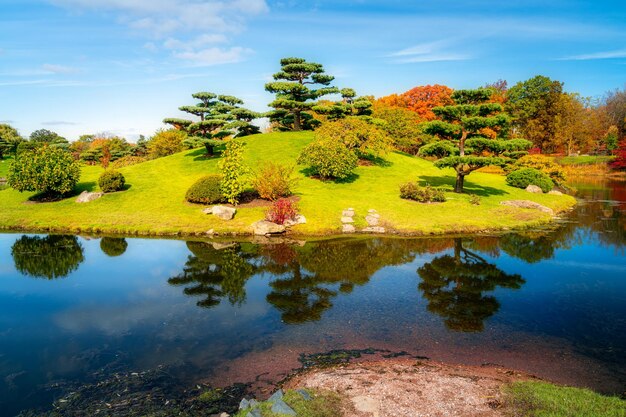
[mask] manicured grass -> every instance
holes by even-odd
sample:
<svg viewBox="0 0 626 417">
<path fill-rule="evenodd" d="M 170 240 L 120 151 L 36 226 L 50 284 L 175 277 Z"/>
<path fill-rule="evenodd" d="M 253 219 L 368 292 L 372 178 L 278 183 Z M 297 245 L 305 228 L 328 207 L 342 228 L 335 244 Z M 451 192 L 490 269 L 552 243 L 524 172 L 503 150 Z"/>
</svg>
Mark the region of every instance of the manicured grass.
<svg viewBox="0 0 626 417">
<path fill-rule="evenodd" d="M 291 390 L 287 390 L 284 395 L 283 400 L 296 412 L 298 417 L 337 417 L 342 415 L 342 404 L 341 399 L 338 395 L 331 392 L 322 392 L 311 390 L 306 390 L 312 398 L 306 401 L 298 392 Z M 286 414 L 278 414 L 271 411 L 272 404 L 268 402 L 262 402 L 259 407 L 263 417 L 284 417 Z M 233 417 L 246 417 L 250 410 L 241 410 Z"/>
<path fill-rule="evenodd" d="M 6 157 L 8 158 L 0 159 L 0 178 L 4 178 L 7 176 L 8 168 L 9 164 L 12 159 L 12 157 Z"/>
<path fill-rule="evenodd" d="M 299 206 L 308 223 L 293 228 L 294 232 L 305 234 L 320 234 L 335 233 L 341 230 L 340 216 L 343 209 L 350 207 L 356 209 L 356 226 L 364 226 L 368 208 L 377 210 L 384 225 L 401 232 L 417 234 L 467 232 L 529 226 L 548 221 L 550 216 L 535 210 L 499 206 L 501 200 L 522 199 L 532 200 L 559 211 L 574 205 L 574 199 L 568 196 L 538 195 L 507 186 L 503 176 L 476 172 L 466 178 L 466 194 L 446 193 L 448 201 L 444 203 L 423 204 L 399 198 L 399 185 L 408 181 L 426 182 L 452 190 L 454 179 L 453 170 L 439 170 L 429 161 L 399 153 L 391 153 L 384 157 L 388 163 L 383 166 L 359 166 L 354 181 L 341 183 L 327 182 L 305 177 L 302 165 L 295 170 L 299 180 L 294 191 L 300 199 Z M 240 208 L 234 220 L 226 221 L 201 213 L 202 206 L 189 204 L 184 201 L 185 191 L 201 176 L 218 171 L 217 158 L 205 159 L 202 150 L 193 150 L 121 169 L 130 188 L 125 191 L 109 194 L 91 203 L 77 204 L 74 197 L 57 202 L 38 204 L 27 202 L 32 194 L 6 190 L 0 192 L 0 228 L 84 232 L 132 234 L 201 234 L 211 229 L 217 232 L 249 232 L 251 223 L 264 218 L 264 207 Z M 302 148 L 314 138 L 311 132 L 258 134 L 246 138 L 246 162 L 253 169 L 264 161 L 270 161 L 294 164 Z M 78 190 L 97 190 L 96 181 L 103 168 L 95 166 L 85 166 Z M 477 206 L 469 204 L 470 194 L 481 195 L 481 204 Z"/>
<path fill-rule="evenodd" d="M 581 156 L 571 156 L 556 158 L 555 159 L 556 162 L 562 165 L 584 165 L 603 164 L 611 161 L 615 157 L 611 156 L 596 156 L 585 155 Z"/>
<path fill-rule="evenodd" d="M 508 409 L 511 415 L 517 416 L 540 417 L 571 417 L 575 416 L 596 417 L 626 417 L 626 402 L 616 397 L 607 397 L 586 389 L 563 387 L 541 382 L 526 381 L 513 383 L 505 389 L 505 393 Z"/>
</svg>

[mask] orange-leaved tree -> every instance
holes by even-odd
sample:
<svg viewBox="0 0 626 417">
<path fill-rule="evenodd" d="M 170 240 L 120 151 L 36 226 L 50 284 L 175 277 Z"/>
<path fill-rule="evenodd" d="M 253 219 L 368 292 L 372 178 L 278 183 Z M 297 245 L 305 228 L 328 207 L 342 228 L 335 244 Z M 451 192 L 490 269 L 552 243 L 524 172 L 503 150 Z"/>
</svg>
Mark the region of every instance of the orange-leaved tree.
<svg viewBox="0 0 626 417">
<path fill-rule="evenodd" d="M 433 85 L 418 86 L 399 95 L 395 94 L 385 97 L 379 98 L 379 102 L 389 105 L 406 108 L 417 113 L 423 120 L 430 121 L 435 119 L 436 117 L 432 110 L 434 107 L 451 105 L 454 103 L 451 97 L 453 92 L 452 88 L 442 85 L 437 84 Z"/>
</svg>

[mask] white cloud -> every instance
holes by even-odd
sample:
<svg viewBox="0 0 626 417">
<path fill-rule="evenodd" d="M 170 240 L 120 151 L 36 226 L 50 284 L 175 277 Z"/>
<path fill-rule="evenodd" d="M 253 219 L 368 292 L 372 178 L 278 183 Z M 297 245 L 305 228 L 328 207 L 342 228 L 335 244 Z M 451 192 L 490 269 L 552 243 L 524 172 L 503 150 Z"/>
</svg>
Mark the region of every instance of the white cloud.
<svg viewBox="0 0 626 417">
<path fill-rule="evenodd" d="M 621 50 L 607 51 L 594 53 L 577 55 L 561 58 L 561 60 L 594 60 L 607 59 L 626 58 L 626 48 Z"/>
<path fill-rule="evenodd" d="M 226 43 L 228 38 L 223 34 L 204 34 L 188 41 L 182 41 L 178 39 L 169 38 L 162 44 L 166 49 L 185 50 L 192 50 L 205 47 L 205 46 L 215 44 L 222 43 Z"/>
<path fill-rule="evenodd" d="M 76 68 L 65 66 L 53 64 L 44 64 L 43 66 L 42 64 L 42 69 L 48 73 L 61 74 L 71 74 L 79 72 L 80 71 Z"/>
<path fill-rule="evenodd" d="M 395 58 L 397 63 L 419 63 L 430 62 L 467 60 L 472 58 L 469 54 L 463 53 L 458 53 L 450 51 L 457 39 L 443 39 L 419 44 L 392 53 L 387 56 Z"/>
<path fill-rule="evenodd" d="M 175 53 L 174 56 L 181 59 L 192 61 L 197 66 L 210 66 L 231 63 L 235 63 L 243 61 L 246 55 L 252 53 L 252 50 L 240 47 L 233 47 L 226 49 L 214 47 L 192 52 L 194 51 L 181 52 Z"/>
</svg>

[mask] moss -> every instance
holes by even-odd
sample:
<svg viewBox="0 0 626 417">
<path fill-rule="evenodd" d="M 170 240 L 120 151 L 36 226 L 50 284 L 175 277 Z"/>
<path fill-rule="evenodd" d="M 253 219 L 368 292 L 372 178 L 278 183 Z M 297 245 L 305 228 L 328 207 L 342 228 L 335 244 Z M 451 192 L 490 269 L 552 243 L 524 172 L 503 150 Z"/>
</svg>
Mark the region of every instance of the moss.
<svg viewBox="0 0 626 417">
<path fill-rule="evenodd" d="M 567 417 L 574 416 L 597 417 L 626 417 L 626 401 L 615 397 L 604 396 L 586 389 L 559 386 L 543 382 L 524 381 L 514 383 L 504 388 L 505 402 L 507 413 L 512 416 L 544 417 Z"/>
<path fill-rule="evenodd" d="M 305 400 L 301 394 L 294 390 L 286 390 L 283 400 L 296 412 L 298 417 L 337 417 L 342 415 L 342 408 L 343 400 L 339 395 L 329 391 L 320 391 L 307 389 L 306 391 L 311 396 L 311 400 Z M 266 401 L 259 404 L 259 408 L 264 417 L 283 417 L 285 414 L 276 414 L 271 411 L 272 404 Z M 241 410 L 233 417 L 246 417 L 250 410 Z"/>
</svg>

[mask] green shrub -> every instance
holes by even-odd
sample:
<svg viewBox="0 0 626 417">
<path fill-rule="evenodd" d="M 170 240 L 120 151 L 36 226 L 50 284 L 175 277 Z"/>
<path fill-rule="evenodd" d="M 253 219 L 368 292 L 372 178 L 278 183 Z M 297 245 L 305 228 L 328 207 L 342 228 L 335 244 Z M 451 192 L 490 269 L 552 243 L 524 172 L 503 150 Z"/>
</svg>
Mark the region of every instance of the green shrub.
<svg viewBox="0 0 626 417">
<path fill-rule="evenodd" d="M 7 178 L 9 186 L 21 192 L 26 191 L 40 192 L 46 195 L 61 195 L 66 194 L 73 190 L 80 177 L 80 167 L 78 162 L 74 160 L 71 154 L 60 149 L 47 146 L 43 146 L 31 151 L 25 151 L 17 154 L 14 160 L 10 165 Z"/>
<path fill-rule="evenodd" d="M 506 180 L 507 184 L 511 186 L 524 189 L 529 185 L 537 185 L 544 193 L 550 191 L 555 185 L 548 175 L 534 168 L 524 168 L 512 172 L 507 175 Z"/>
<path fill-rule="evenodd" d="M 243 164 L 243 152 L 245 143 L 235 140 L 231 140 L 226 145 L 223 154 L 223 158 L 219 161 L 218 166 L 224 176 L 221 183 L 221 191 L 224 197 L 230 204 L 238 204 L 238 197 L 245 191 L 246 185 L 245 177 L 248 172 L 248 168 Z"/>
<path fill-rule="evenodd" d="M 113 192 L 120 191 L 124 188 L 125 182 L 125 178 L 121 172 L 114 170 L 107 170 L 101 174 L 98 180 L 98 184 L 102 192 L 107 193 Z"/>
<path fill-rule="evenodd" d="M 224 196 L 221 190 L 223 176 L 214 174 L 205 176 L 196 181 L 188 190 L 185 197 L 188 202 L 204 204 L 212 204 L 224 201 Z"/>
<path fill-rule="evenodd" d="M 252 181 L 252 185 L 262 199 L 274 201 L 282 197 L 286 197 L 291 195 L 291 189 L 296 180 L 292 176 L 294 167 L 270 162 L 264 164 L 261 168 L 255 175 Z"/>
<path fill-rule="evenodd" d="M 146 161 L 147 159 L 143 157 L 139 156 L 128 155 L 120 158 L 112 162 L 110 166 L 115 169 L 117 169 L 129 166 L 138 164 Z"/>
<path fill-rule="evenodd" d="M 174 129 L 168 130 L 160 130 L 149 140 L 147 147 L 148 154 L 151 159 L 158 158 L 174 154 L 183 150 L 183 141 L 187 138 L 187 134 L 183 131 Z"/>
<path fill-rule="evenodd" d="M 356 154 L 341 143 L 336 141 L 316 141 L 304 148 L 298 159 L 298 163 L 309 166 L 313 175 L 317 175 L 323 178 L 344 179 L 349 177 L 357 167 L 358 161 Z"/>
<path fill-rule="evenodd" d="M 557 185 L 563 184 L 566 180 L 565 172 L 562 167 L 551 158 L 546 156 L 537 154 L 538 155 L 526 155 L 517 160 L 511 167 L 511 171 L 523 168 L 534 168 L 548 175 L 553 182 Z"/>
<path fill-rule="evenodd" d="M 432 187 L 429 185 L 422 187 L 417 184 L 412 182 L 408 182 L 400 186 L 400 197 L 404 199 L 408 199 L 424 203 L 429 202 L 445 202 L 446 200 L 443 190 Z"/>
<path fill-rule="evenodd" d="M 315 132 L 316 140 L 324 142 L 338 141 L 357 154 L 360 158 L 373 157 L 383 155 L 389 150 L 391 141 L 385 131 L 381 130 L 375 125 L 355 116 L 351 116 L 343 119 L 323 123 Z"/>
</svg>

